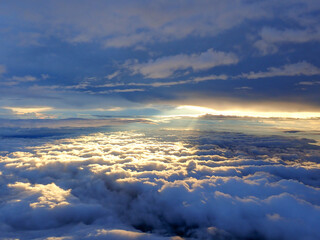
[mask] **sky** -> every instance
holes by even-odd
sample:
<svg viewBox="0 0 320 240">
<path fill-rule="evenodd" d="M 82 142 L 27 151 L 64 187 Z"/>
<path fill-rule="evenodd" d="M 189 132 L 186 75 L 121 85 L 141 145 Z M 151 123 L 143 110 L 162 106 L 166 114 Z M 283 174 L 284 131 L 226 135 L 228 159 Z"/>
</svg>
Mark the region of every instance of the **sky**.
<svg viewBox="0 0 320 240">
<path fill-rule="evenodd" d="M 124 0 L 110 1 L 94 0 L 46 0 L 0 1 L 0 240 L 248 240 L 320 240 L 320 234 L 320 17 L 320 0 L 175 0 Z"/>
<path fill-rule="evenodd" d="M 98 115 L 115 116 L 138 116 L 165 115 L 167 111 L 173 111 L 182 106 L 193 106 L 207 108 L 211 111 L 230 111 L 258 113 L 265 112 L 278 112 L 294 113 L 303 116 L 319 117 L 320 113 L 320 100 L 319 96 L 320 84 L 320 31 L 319 16 L 320 6 L 318 0 L 248 1 L 190 1 L 140 1 L 71 1 L 13 1 L 0 1 L 0 118 L 94 118 Z M 187 112 L 193 114 L 192 108 Z"/>
</svg>

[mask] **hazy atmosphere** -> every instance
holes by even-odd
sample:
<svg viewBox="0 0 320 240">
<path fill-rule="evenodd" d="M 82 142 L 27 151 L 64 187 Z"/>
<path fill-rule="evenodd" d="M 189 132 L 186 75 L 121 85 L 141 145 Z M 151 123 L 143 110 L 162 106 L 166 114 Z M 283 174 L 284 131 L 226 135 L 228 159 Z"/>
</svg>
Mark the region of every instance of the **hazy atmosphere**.
<svg viewBox="0 0 320 240">
<path fill-rule="evenodd" d="M 257 0 L 227 0 L 145 1 L 33 0 L 21 1 L 0 1 L 0 240 L 22 239 L 54 240 L 81 239 L 150 239 L 275 240 L 320 240 L 320 25 L 320 5 L 318 0 Z"/>
</svg>

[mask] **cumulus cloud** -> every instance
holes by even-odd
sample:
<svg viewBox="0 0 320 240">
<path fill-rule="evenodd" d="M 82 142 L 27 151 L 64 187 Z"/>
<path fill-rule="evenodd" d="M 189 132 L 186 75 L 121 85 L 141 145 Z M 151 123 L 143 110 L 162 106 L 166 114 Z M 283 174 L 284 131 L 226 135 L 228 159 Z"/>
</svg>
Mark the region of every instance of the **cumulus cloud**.
<svg viewBox="0 0 320 240">
<path fill-rule="evenodd" d="M 33 147 L 29 147 L 27 151 L 12 152 L 3 157 L 0 167 L 2 186 L 0 190 L 0 227 L 2 236 L 7 238 L 44 239 L 154 239 L 182 239 L 186 238 L 199 239 L 239 239 L 244 238 L 283 239 L 319 239 L 320 232 L 317 226 L 320 219 L 320 189 L 319 146 L 311 145 L 311 140 L 273 136 L 255 136 L 238 133 L 163 130 L 139 132 L 135 131 L 104 132 L 62 139 Z"/>
<path fill-rule="evenodd" d="M 150 60 L 146 63 L 140 63 L 134 64 L 128 67 L 136 74 L 139 73 L 143 75 L 147 78 L 164 78 L 172 76 L 176 71 L 183 70 L 191 69 L 194 71 L 199 71 L 209 69 L 218 66 L 225 65 L 229 65 L 238 63 L 238 57 L 233 53 L 227 53 L 219 51 L 216 51 L 212 49 L 208 49 L 207 51 L 199 54 L 194 54 L 190 55 L 182 54 L 171 56 L 159 58 L 155 60 Z"/>
<path fill-rule="evenodd" d="M 245 73 L 237 77 L 241 77 L 250 79 L 254 79 L 270 77 L 287 76 L 299 76 L 303 75 L 307 76 L 318 75 L 320 74 L 320 68 L 317 67 L 305 61 L 301 61 L 303 62 L 296 62 L 298 63 L 284 65 L 280 67 L 271 67 L 266 70 L 268 71 L 262 72 L 255 72 Z"/>
</svg>

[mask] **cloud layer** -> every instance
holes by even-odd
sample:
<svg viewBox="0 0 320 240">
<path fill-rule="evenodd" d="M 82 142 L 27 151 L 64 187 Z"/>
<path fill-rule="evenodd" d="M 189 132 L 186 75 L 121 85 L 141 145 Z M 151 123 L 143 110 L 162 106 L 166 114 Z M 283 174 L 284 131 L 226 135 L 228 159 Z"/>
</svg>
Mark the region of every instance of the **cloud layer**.
<svg viewBox="0 0 320 240">
<path fill-rule="evenodd" d="M 165 130 L 148 132 L 104 132 L 59 140 L 20 151 L 10 153 L 2 158 L 0 167 L 2 186 L 0 190 L 0 227 L 3 238 L 43 239 L 55 238 L 68 239 L 173 239 L 189 238 L 202 239 L 236 239 L 251 238 L 274 239 L 319 239 L 320 233 L 317 226 L 320 219 L 320 189 L 319 146 L 311 145 L 308 139 L 293 139 L 276 136 L 255 136 L 236 133 Z"/>
<path fill-rule="evenodd" d="M 235 64 L 239 61 L 237 56 L 232 53 L 226 53 L 218 51 L 214 51 L 213 49 L 208 49 L 207 51 L 199 54 L 186 55 L 182 54 L 173 56 L 164 57 L 141 64 L 135 64 L 132 66 L 130 66 L 134 73 L 141 73 L 144 77 L 149 78 L 164 78 L 171 77 L 175 71 L 182 70 L 191 69 L 194 71 L 199 71 L 209 69 L 217 66 Z"/>
</svg>

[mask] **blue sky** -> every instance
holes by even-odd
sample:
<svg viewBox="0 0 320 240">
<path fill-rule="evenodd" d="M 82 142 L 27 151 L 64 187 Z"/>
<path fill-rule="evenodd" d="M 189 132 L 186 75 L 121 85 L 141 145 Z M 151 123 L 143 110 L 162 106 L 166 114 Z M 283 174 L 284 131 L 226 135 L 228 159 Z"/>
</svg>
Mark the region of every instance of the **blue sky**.
<svg viewBox="0 0 320 240">
<path fill-rule="evenodd" d="M 318 0 L 248 1 L 122 1 L 4 1 L 0 2 L 0 118 L 50 118 L 91 117 L 97 115 L 157 115 L 183 105 L 199 106 L 222 111 L 234 110 L 245 111 L 255 111 L 320 112 L 320 59 L 320 31 L 319 16 L 320 6 Z"/>
</svg>

